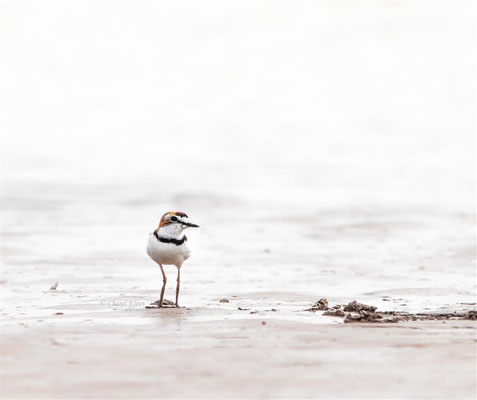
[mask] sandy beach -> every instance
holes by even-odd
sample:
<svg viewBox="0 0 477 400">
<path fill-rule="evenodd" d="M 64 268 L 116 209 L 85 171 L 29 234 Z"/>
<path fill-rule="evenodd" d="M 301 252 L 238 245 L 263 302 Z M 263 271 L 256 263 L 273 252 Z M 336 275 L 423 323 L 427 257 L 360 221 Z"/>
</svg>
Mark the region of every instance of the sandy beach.
<svg viewBox="0 0 477 400">
<path fill-rule="evenodd" d="M 384 323 L 344 322 L 344 318 L 306 310 L 324 297 L 332 308 L 355 300 L 385 312 L 465 315 L 476 308 L 475 127 L 475 3 L 446 1 L 356 2 L 342 0 L 295 3 L 282 1 L 182 3 L 146 2 L 5 2 L 0 17 L 2 55 L 1 126 L 1 398 L 341 398 L 472 399 L 476 397 L 476 321 L 452 318 Z M 180 309 L 145 309 L 159 298 L 162 281 L 160 270 L 146 255 L 146 241 L 165 211 L 185 211 L 201 229 L 186 231 L 192 256 L 182 267 Z M 174 299 L 175 267 L 167 266 L 166 299 Z"/>
<path fill-rule="evenodd" d="M 469 320 L 419 321 L 379 324 L 343 323 L 343 318 L 323 316 L 323 311 L 306 311 L 318 298 L 327 297 L 330 307 L 356 300 L 378 307 L 380 311 L 432 312 L 461 312 L 475 309 L 474 262 L 471 240 L 474 221 L 469 216 L 408 210 L 348 212 L 341 210 L 290 215 L 269 212 L 251 213 L 240 202 L 214 195 L 182 196 L 182 202 L 196 203 L 195 218 L 203 228 L 188 234 L 195 255 L 183 268 L 181 308 L 156 310 L 144 308 L 158 298 L 162 280 L 159 270 L 144 252 L 148 214 L 154 214 L 156 202 L 136 204 L 126 193 L 123 198 L 113 187 L 105 198 L 91 186 L 50 187 L 31 191 L 36 199 L 24 197 L 12 186 L 5 190 L 2 239 L 4 267 L 2 277 L 2 397 L 12 398 L 472 398 L 476 387 L 476 322 Z M 169 277 L 166 298 L 173 299 L 175 267 L 165 267 Z M 221 209 L 231 211 L 211 215 L 209 203 L 221 202 Z M 292 244 L 288 236 L 273 237 L 273 232 L 296 232 Z M 436 240 L 436 224 L 449 226 Z M 426 246 L 412 243 L 416 236 L 428 241 Z M 32 219 L 38 222 L 28 227 L 17 222 Z M 73 210 L 81 210 L 81 214 L 72 219 Z M 112 236 L 115 252 L 110 254 Z M 203 204 L 202 214 L 196 204 Z"/>
<path fill-rule="evenodd" d="M 3 396 L 9 398 L 198 398 L 470 398 L 475 389 L 475 322 L 426 322 L 389 325 L 312 324 L 283 320 L 262 315 L 258 320 L 236 315 L 233 319 L 221 309 L 183 309 L 173 310 L 102 313 L 86 313 L 81 316 L 48 317 L 40 324 L 26 322 L 22 330 L 4 337 L 4 356 Z"/>
</svg>

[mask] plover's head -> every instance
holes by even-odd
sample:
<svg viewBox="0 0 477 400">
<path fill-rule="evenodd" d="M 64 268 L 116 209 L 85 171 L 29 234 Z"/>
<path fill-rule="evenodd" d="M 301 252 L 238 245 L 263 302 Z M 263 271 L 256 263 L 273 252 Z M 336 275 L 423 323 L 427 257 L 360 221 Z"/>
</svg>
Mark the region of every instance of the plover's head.
<svg viewBox="0 0 477 400">
<path fill-rule="evenodd" d="M 158 227 L 156 231 L 163 233 L 168 235 L 175 236 L 181 233 L 185 229 L 191 227 L 196 228 L 200 227 L 196 224 L 192 223 L 188 221 L 188 217 L 186 213 L 175 211 L 171 211 L 164 214 L 161 219 Z"/>
</svg>

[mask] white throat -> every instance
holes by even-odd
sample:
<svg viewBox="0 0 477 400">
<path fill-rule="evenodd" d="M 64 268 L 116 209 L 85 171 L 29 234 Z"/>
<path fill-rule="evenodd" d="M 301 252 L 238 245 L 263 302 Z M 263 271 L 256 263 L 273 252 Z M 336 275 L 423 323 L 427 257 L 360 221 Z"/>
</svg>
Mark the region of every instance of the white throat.
<svg viewBox="0 0 477 400">
<path fill-rule="evenodd" d="M 169 224 L 162 227 L 157 231 L 158 235 L 164 237 L 168 238 L 181 239 L 183 235 L 184 234 L 182 234 L 185 228 L 180 224 L 176 223 L 172 223 L 174 224 Z"/>
</svg>

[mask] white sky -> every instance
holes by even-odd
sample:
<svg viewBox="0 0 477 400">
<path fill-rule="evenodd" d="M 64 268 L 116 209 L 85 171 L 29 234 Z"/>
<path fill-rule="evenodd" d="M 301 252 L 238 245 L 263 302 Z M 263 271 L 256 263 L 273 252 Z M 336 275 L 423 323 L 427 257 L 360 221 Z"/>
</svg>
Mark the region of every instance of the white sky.
<svg viewBox="0 0 477 400">
<path fill-rule="evenodd" d="M 174 181 L 179 189 L 221 189 L 244 197 L 277 198 L 291 192 L 302 198 L 359 201 L 405 202 L 469 207 L 474 204 L 475 174 L 476 39 L 474 2 L 458 1 L 330 1 L 208 1 L 204 2 L 126 1 L 2 1 L 0 16 L 0 89 L 2 149 L 2 176 L 5 183 L 60 182 L 126 183 L 132 180 L 149 184 Z"/>
</svg>

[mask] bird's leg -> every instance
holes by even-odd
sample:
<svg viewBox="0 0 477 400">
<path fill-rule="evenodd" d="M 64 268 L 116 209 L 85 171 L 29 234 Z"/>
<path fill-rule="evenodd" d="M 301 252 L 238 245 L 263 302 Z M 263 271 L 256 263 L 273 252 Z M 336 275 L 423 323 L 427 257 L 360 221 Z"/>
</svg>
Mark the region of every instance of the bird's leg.
<svg viewBox="0 0 477 400">
<path fill-rule="evenodd" d="M 178 301 L 180 286 L 180 267 L 178 267 L 177 281 L 176 290 L 176 297 L 175 306 L 179 308 Z"/>
<path fill-rule="evenodd" d="M 162 286 L 160 298 L 159 303 L 159 308 L 162 308 L 163 306 L 163 301 L 165 289 L 167 278 L 163 268 L 162 264 L 159 264 L 163 277 L 163 286 Z"/>
</svg>

